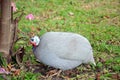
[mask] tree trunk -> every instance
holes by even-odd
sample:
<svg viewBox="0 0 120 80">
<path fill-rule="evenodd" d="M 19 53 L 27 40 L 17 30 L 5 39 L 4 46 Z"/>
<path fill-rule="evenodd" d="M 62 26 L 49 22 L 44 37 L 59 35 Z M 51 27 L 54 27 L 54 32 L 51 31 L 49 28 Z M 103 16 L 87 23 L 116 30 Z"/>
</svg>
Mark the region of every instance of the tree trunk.
<svg viewBox="0 0 120 80">
<path fill-rule="evenodd" d="M 1 17 L 0 30 L 0 52 L 2 52 L 5 57 L 8 57 L 10 53 L 10 34 L 11 36 L 10 32 L 11 18 L 11 0 L 0 0 L 1 4 Z"/>
</svg>

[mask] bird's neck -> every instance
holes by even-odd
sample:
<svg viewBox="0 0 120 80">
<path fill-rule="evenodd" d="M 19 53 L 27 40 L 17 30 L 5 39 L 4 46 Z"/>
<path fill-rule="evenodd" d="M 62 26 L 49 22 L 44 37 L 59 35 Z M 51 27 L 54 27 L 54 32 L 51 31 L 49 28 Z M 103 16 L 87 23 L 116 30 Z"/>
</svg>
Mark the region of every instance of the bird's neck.
<svg viewBox="0 0 120 80">
<path fill-rule="evenodd" d="M 32 47 L 33 51 L 33 53 L 36 49 L 36 47 L 35 46 Z"/>
</svg>

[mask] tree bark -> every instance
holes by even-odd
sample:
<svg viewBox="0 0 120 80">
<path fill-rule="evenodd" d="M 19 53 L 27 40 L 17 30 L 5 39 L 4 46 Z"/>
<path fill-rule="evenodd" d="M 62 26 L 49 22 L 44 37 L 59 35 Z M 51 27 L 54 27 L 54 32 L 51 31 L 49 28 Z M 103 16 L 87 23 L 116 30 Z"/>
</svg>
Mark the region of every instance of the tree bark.
<svg viewBox="0 0 120 80">
<path fill-rule="evenodd" d="M 5 57 L 8 57 L 10 53 L 10 34 L 11 36 L 10 32 L 11 18 L 11 0 L 0 0 L 1 4 L 1 17 L 0 30 L 0 52 L 2 52 Z"/>
</svg>

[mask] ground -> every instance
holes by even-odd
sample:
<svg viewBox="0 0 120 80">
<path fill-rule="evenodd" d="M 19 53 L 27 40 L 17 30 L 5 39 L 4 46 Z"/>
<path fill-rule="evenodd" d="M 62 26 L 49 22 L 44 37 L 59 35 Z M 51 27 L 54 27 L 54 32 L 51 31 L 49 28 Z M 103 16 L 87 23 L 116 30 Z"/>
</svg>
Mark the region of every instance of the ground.
<svg viewBox="0 0 120 80">
<path fill-rule="evenodd" d="M 12 63 L 12 67 L 13 66 L 19 71 L 15 74 L 7 75 L 6 77 L 12 80 L 47 80 L 45 79 L 52 80 L 82 80 L 92 80 L 96 78 L 100 78 L 100 80 L 111 80 L 116 79 L 114 80 L 120 79 L 120 27 L 120 8 L 119 10 L 120 5 L 120 1 L 118 0 L 25 0 L 27 1 L 21 0 L 15 0 L 16 5 L 18 12 L 23 9 L 25 13 L 18 25 L 19 30 L 18 31 L 18 36 L 23 38 L 18 41 L 15 46 L 14 50 L 17 51 L 20 46 L 24 46 L 25 51 L 24 52 L 23 62 L 18 65 L 17 63 Z M 58 76 L 49 77 L 49 76 L 46 77 L 47 73 L 51 70 L 53 70 L 53 68 L 47 66 L 37 62 L 35 56 L 34 56 L 32 51 L 32 47 L 29 43 L 29 41 L 30 37 L 34 35 L 38 35 L 40 36 L 46 32 L 48 32 L 49 31 L 59 31 L 72 32 L 80 34 L 86 37 L 90 42 L 93 48 L 94 56 L 97 65 L 96 66 L 83 64 L 76 68 L 72 70 L 64 71 Z M 34 20 L 28 20 L 24 17 L 29 14 L 33 14 L 34 16 Z M 18 14 L 14 14 L 14 16 L 19 16 L 19 12 Z M 0 76 L 0 79 L 2 80 L 2 76 Z"/>
</svg>

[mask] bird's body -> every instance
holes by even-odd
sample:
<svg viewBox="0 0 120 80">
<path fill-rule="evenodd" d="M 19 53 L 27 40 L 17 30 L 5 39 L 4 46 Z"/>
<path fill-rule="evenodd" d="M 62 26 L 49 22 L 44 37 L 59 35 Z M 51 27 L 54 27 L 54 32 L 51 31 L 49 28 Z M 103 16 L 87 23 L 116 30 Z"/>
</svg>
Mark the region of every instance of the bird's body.
<svg viewBox="0 0 120 80">
<path fill-rule="evenodd" d="M 64 70 L 66 70 L 74 68 L 78 66 L 82 63 L 87 63 L 91 62 L 91 63 L 95 64 L 93 56 L 92 48 L 88 40 L 84 37 L 80 35 L 74 33 L 64 32 L 48 32 L 46 33 L 42 36 L 40 38 L 40 42 L 38 46 L 34 47 L 34 50 L 33 51 L 37 59 L 41 62 L 47 65 L 57 68 Z"/>
</svg>

